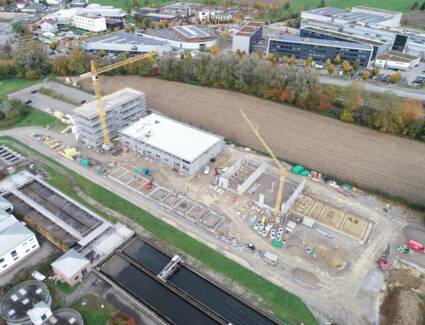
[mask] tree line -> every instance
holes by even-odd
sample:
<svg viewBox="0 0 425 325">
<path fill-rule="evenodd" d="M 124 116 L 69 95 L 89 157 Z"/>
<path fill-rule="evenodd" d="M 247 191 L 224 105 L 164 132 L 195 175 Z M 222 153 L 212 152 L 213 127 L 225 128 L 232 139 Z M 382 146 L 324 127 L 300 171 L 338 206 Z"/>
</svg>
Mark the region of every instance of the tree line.
<svg viewBox="0 0 425 325">
<path fill-rule="evenodd" d="M 389 94 L 379 94 L 366 92 L 359 83 L 349 87 L 333 87 L 321 85 L 309 59 L 304 66 L 295 66 L 293 58 L 279 58 L 275 56 L 263 56 L 259 54 L 250 54 L 236 53 L 220 54 L 214 51 L 215 55 L 207 52 L 192 58 L 190 51 L 179 56 L 164 56 L 159 61 L 145 60 L 125 66 L 110 72 L 111 75 L 134 75 L 158 77 L 165 79 L 231 90 L 275 101 L 289 104 L 336 118 L 348 123 L 354 123 L 366 126 L 388 133 L 395 134 L 425 141 L 425 129 L 423 103 Z M 63 76 L 78 75 L 88 71 L 92 56 L 77 49 L 72 50 L 71 54 L 48 61 L 43 51 L 34 45 L 23 49 L 19 47 L 7 60 L 0 60 L 0 80 L 16 76 L 30 79 L 34 79 L 51 72 Z M 109 63 L 106 58 L 98 58 L 100 66 Z M 129 55 L 123 52 L 117 60 L 124 59 Z"/>
</svg>

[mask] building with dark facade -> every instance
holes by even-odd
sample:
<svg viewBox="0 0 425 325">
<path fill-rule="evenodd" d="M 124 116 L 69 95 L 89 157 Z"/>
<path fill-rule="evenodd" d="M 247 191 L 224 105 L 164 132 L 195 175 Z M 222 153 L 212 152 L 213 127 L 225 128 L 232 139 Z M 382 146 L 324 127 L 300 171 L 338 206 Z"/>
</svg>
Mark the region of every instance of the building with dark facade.
<svg viewBox="0 0 425 325">
<path fill-rule="evenodd" d="M 370 45 L 373 47 L 372 60 L 376 59 L 376 56 L 381 54 L 388 50 L 388 46 L 385 42 L 374 40 L 359 36 L 351 35 L 347 33 L 339 32 L 313 26 L 305 26 L 300 29 L 300 37 L 306 38 L 310 38 L 330 40 L 345 42 L 350 42 Z"/>
<path fill-rule="evenodd" d="M 255 21 L 251 21 L 244 25 L 238 32 L 233 35 L 232 46 L 232 51 L 234 52 L 239 51 L 247 53 L 251 53 L 253 50 L 253 46 L 261 40 L 263 31 L 264 23 Z"/>
<path fill-rule="evenodd" d="M 343 62 L 344 59 L 353 64 L 357 58 L 360 62 L 360 66 L 364 67 L 368 66 L 372 58 L 373 48 L 371 45 L 365 44 L 320 39 L 306 38 L 290 35 L 283 35 L 279 38 L 270 38 L 268 44 L 267 53 L 271 53 L 290 57 L 293 55 L 297 60 L 305 60 L 310 57 L 316 62 L 325 63 L 327 59 L 333 60 L 338 54 Z"/>
</svg>

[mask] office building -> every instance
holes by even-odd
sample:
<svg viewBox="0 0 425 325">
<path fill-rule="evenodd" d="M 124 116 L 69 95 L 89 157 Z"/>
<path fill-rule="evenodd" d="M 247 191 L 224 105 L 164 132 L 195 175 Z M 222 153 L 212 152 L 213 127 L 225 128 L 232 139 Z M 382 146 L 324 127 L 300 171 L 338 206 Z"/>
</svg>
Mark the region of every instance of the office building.
<svg viewBox="0 0 425 325">
<path fill-rule="evenodd" d="M 39 244 L 34 233 L 27 228 L 24 224 L 20 222 L 12 215 L 0 209 L 0 274 L 3 274 L 9 270 L 15 264 L 21 261 L 25 257 L 29 255 L 39 248 Z"/>
<path fill-rule="evenodd" d="M 155 113 L 148 115 L 121 131 L 121 135 L 122 143 L 130 149 L 150 158 L 161 162 L 169 166 L 175 170 L 185 175 L 192 175 L 209 163 L 209 161 L 219 155 L 222 151 L 224 147 L 224 142 L 223 138 L 218 136 L 171 119 L 162 115 Z"/>
<path fill-rule="evenodd" d="M 235 52 L 239 51 L 247 53 L 251 53 L 253 50 L 253 46 L 261 40 L 262 36 L 264 23 L 260 22 L 251 21 L 242 27 L 238 32 L 233 35 L 232 46 L 232 51 Z"/>
<path fill-rule="evenodd" d="M 401 12 L 397 12 L 372 8 L 360 6 L 354 7 L 350 10 L 327 7 L 301 11 L 301 20 L 313 20 L 323 22 L 330 22 L 341 25 L 357 23 L 363 25 L 375 25 L 385 27 L 396 27 L 400 26 L 402 14 Z"/>
<path fill-rule="evenodd" d="M 122 129 L 126 127 L 132 122 L 144 115 L 146 112 L 146 102 L 144 93 L 129 88 L 125 88 L 104 97 L 104 101 L 107 125 L 110 137 L 113 138 L 117 136 Z M 82 105 L 74 109 L 73 114 L 75 121 L 74 131 L 78 142 L 96 147 L 102 145 L 104 141 L 102 129 L 99 117 L 99 113 L 96 100 Z"/>
<path fill-rule="evenodd" d="M 359 36 L 356 36 L 341 32 L 329 30 L 322 28 L 311 26 L 305 26 L 300 29 L 300 37 L 306 38 L 323 39 L 339 41 L 344 42 L 350 42 L 364 44 L 368 44 L 373 47 L 372 60 L 376 59 L 376 56 L 382 54 L 388 50 L 388 44 L 384 42 L 363 37 Z"/>
<path fill-rule="evenodd" d="M 107 30 L 105 17 L 100 16 L 88 15 L 77 15 L 73 17 L 75 27 L 81 29 L 93 32 L 101 32 Z"/>
<path fill-rule="evenodd" d="M 97 52 L 101 49 L 107 53 L 113 53 L 126 52 L 136 54 L 146 53 L 154 51 L 160 55 L 172 51 L 172 47 L 166 41 L 154 39 L 138 34 L 128 33 L 123 30 L 105 34 L 86 39 L 81 43 L 81 47 L 86 51 Z"/>
<path fill-rule="evenodd" d="M 327 59 L 333 60 L 338 54 L 343 62 L 344 59 L 353 64 L 357 58 L 360 62 L 360 66 L 364 67 L 368 66 L 372 57 L 373 49 L 372 45 L 349 42 L 343 42 L 330 40 L 306 38 L 302 38 L 297 36 L 287 35 L 283 35 L 279 38 L 270 38 L 268 44 L 267 53 L 273 53 L 278 55 L 291 57 L 292 55 L 299 60 L 306 60 L 310 57 L 316 62 L 325 63 Z"/>
</svg>

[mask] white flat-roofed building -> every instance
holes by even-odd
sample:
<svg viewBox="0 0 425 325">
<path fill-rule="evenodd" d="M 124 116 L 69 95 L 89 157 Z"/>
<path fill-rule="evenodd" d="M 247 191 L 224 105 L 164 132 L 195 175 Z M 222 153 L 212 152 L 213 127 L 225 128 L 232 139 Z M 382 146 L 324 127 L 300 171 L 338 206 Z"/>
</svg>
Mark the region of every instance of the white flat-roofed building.
<svg viewBox="0 0 425 325">
<path fill-rule="evenodd" d="M 183 26 L 177 26 L 167 29 L 148 30 L 148 31 L 142 33 L 144 37 L 165 42 L 175 49 L 197 50 L 210 48 L 218 43 L 218 37 L 214 31 L 210 28 L 191 25 L 185 25 Z"/>
<path fill-rule="evenodd" d="M 101 32 L 106 30 L 107 29 L 106 25 L 106 21 L 105 17 L 100 16 L 88 15 L 77 15 L 73 17 L 75 27 L 78 28 L 94 32 Z"/>
<path fill-rule="evenodd" d="M 375 66 L 383 68 L 398 70 L 408 70 L 414 67 L 420 63 L 420 58 L 418 57 L 397 52 L 391 51 L 391 52 L 383 54 L 377 57 L 375 61 Z"/>
<path fill-rule="evenodd" d="M 182 173 L 186 175 L 192 175 L 201 169 L 212 159 L 219 155 L 222 151 L 224 147 L 224 141 L 222 137 L 213 134 L 196 128 L 174 120 L 157 113 L 152 113 L 131 125 L 120 132 L 123 144 L 127 146 L 132 150 L 166 164 Z"/>
<path fill-rule="evenodd" d="M 6 272 L 16 263 L 22 260 L 23 258 L 39 248 L 39 244 L 33 232 L 32 232 L 20 222 L 12 215 L 0 209 L 0 274 Z"/>
<path fill-rule="evenodd" d="M 86 39 L 81 43 L 82 48 L 88 51 L 92 51 L 96 52 L 103 49 L 106 52 L 110 52 L 114 53 L 119 52 L 140 53 L 155 52 L 159 55 L 172 51 L 171 45 L 164 41 L 148 38 L 138 34 L 128 33 L 123 30 L 117 32 L 113 32 Z"/>
<path fill-rule="evenodd" d="M 103 97 L 106 115 L 106 120 L 110 137 L 113 138 L 117 136 L 119 131 L 128 126 L 131 121 L 135 121 L 146 113 L 146 102 L 144 93 L 130 88 L 125 88 Z M 99 113 L 96 101 L 92 101 L 82 105 L 74 109 L 73 114 L 75 121 L 74 131 L 78 142 L 97 147 L 103 144 L 104 140 L 101 126 L 99 118 Z"/>
</svg>

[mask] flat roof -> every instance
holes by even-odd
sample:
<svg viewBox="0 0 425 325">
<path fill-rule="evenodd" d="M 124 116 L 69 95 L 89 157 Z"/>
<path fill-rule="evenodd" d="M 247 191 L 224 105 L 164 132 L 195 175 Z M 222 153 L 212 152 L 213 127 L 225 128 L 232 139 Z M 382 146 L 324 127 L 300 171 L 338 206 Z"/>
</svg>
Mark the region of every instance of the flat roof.
<svg viewBox="0 0 425 325">
<path fill-rule="evenodd" d="M 121 134 L 137 140 L 147 144 L 169 154 L 186 161 L 192 162 L 216 144 L 222 141 L 222 137 L 210 133 L 185 124 L 156 113 L 152 113 L 138 121 L 121 131 Z"/>
<path fill-rule="evenodd" d="M 362 10 L 368 10 L 374 13 L 370 13 L 361 11 L 347 11 L 343 9 L 330 7 L 325 7 L 323 8 L 317 8 L 305 11 L 305 12 L 323 16 L 328 17 L 345 20 L 351 22 L 375 23 L 379 23 L 391 19 L 393 16 L 394 12 L 375 10 L 371 8 L 363 7 L 357 7 L 358 9 Z"/>
<path fill-rule="evenodd" d="M 385 44 L 386 43 L 361 37 L 341 32 L 326 29 L 312 26 L 307 26 L 302 28 L 303 29 L 324 34 L 333 36 L 347 38 L 345 39 L 368 44 L 370 44 L 376 46 L 381 46 Z"/>
<path fill-rule="evenodd" d="M 175 30 L 179 32 L 187 38 L 205 38 L 212 37 L 212 35 L 208 32 L 207 31 L 196 26 L 187 25 L 185 26 L 177 26 L 173 27 L 174 29 Z"/>
<path fill-rule="evenodd" d="M 106 112 L 112 109 L 117 105 L 128 102 L 135 98 L 140 96 L 144 96 L 144 93 L 130 88 L 124 88 L 111 94 L 107 95 L 103 97 L 105 109 Z M 82 116 L 86 118 L 92 118 L 98 115 L 98 109 L 96 101 L 91 101 L 80 106 L 74 109 L 72 113 Z"/>
<path fill-rule="evenodd" d="M 91 43 L 97 43 L 115 45 L 125 44 L 136 45 L 143 45 L 141 44 L 149 45 L 158 46 L 166 44 L 165 42 L 158 40 L 151 39 L 139 34 L 128 33 L 123 30 L 119 31 L 105 34 L 86 39 L 85 38 L 84 43 L 90 44 Z"/>
<path fill-rule="evenodd" d="M 174 15 L 170 15 L 164 14 L 154 12 L 150 12 L 142 16 L 144 17 L 151 18 L 168 19 L 174 19 L 175 17 Z"/>
<path fill-rule="evenodd" d="M 380 60 L 384 60 L 395 61 L 403 62 L 407 63 L 412 61 L 418 59 L 418 57 L 402 53 L 400 52 L 392 51 L 378 56 L 376 59 Z"/>
<path fill-rule="evenodd" d="M 236 35 L 241 36 L 250 36 L 252 35 L 260 29 L 265 24 L 262 22 L 254 21 L 250 21 L 241 28 L 236 34 Z"/>
<path fill-rule="evenodd" d="M 149 35 L 167 40 L 172 40 L 182 42 L 190 42 L 194 40 L 198 41 L 199 38 L 208 39 L 213 39 L 216 37 L 211 28 L 204 27 L 200 27 L 191 25 L 186 25 L 184 26 L 176 26 L 172 28 L 166 29 L 156 29 L 144 31 L 143 34 Z"/>
<path fill-rule="evenodd" d="M 304 38 L 297 36 L 287 34 L 283 34 L 278 38 L 270 38 L 270 40 L 281 41 L 292 43 L 296 43 L 314 45 L 320 46 L 335 47 L 339 47 L 356 49 L 361 50 L 368 50 L 372 51 L 373 50 L 372 46 L 368 44 L 360 43 L 349 42 L 329 40 L 309 38 Z"/>
</svg>

